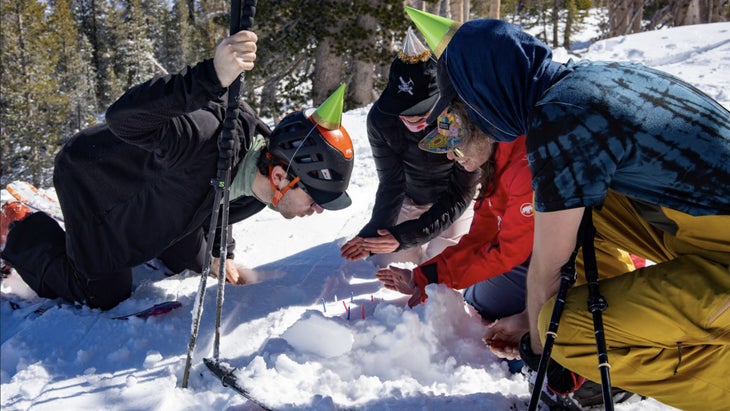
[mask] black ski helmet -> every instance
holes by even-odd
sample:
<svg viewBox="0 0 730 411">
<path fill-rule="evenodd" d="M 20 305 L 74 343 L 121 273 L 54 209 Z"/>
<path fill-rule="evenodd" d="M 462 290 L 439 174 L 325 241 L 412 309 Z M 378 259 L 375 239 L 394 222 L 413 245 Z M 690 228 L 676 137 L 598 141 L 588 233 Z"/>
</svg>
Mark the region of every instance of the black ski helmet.
<svg viewBox="0 0 730 411">
<path fill-rule="evenodd" d="M 277 125 L 269 138 L 268 149 L 272 156 L 286 163 L 288 173 L 300 178 L 306 192 L 324 209 L 335 210 L 346 208 L 352 203 L 347 191 L 354 163 L 354 152 L 352 142 L 348 133 L 339 123 L 331 130 L 319 124 L 309 115 L 302 111 L 297 111 L 288 115 Z"/>
</svg>

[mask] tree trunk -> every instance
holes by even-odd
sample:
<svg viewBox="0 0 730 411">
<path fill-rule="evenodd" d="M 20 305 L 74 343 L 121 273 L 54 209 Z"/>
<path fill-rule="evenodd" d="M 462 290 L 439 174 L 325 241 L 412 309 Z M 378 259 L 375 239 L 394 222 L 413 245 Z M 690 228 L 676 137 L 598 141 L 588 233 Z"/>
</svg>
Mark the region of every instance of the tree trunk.
<svg viewBox="0 0 730 411">
<path fill-rule="evenodd" d="M 449 7 L 451 14 L 451 19 L 458 22 L 463 22 L 469 19 L 463 14 L 464 10 L 463 4 L 466 0 L 448 0 Z"/>
<path fill-rule="evenodd" d="M 349 85 L 348 99 L 347 109 L 362 107 L 374 101 L 376 97 L 374 94 L 374 64 L 364 61 L 356 60 L 353 65 L 353 69 L 352 80 Z"/>
<path fill-rule="evenodd" d="M 492 0 L 488 2 L 488 8 L 487 17 L 489 18 L 496 19 L 500 19 L 501 0 Z"/>
<path fill-rule="evenodd" d="M 556 49 L 559 45 L 559 23 L 560 21 L 559 16 L 560 8 L 559 4 L 559 0 L 553 0 L 551 16 L 552 20 L 552 47 Z"/>
<path fill-rule="evenodd" d="M 675 26 L 698 24 L 702 24 L 728 21 L 729 15 L 723 15 L 723 11 L 726 3 L 724 0 L 675 0 L 670 3 L 669 7 L 674 18 L 673 22 Z M 728 13 L 730 13 L 730 8 L 728 8 Z"/>
<path fill-rule="evenodd" d="M 432 3 L 429 3 L 424 1 L 424 3 L 423 8 L 424 8 L 426 12 L 437 15 L 441 15 L 441 1 L 437 1 Z"/>
<path fill-rule="evenodd" d="M 643 12 L 645 4 L 645 0 L 635 0 L 634 7 L 634 12 L 632 16 L 631 27 L 631 33 L 637 33 L 642 31 Z"/>
<path fill-rule="evenodd" d="M 618 0 L 618 1 L 608 1 L 609 13 L 609 28 L 608 37 L 617 37 L 641 31 L 641 23 L 643 15 L 644 0 Z"/>
<path fill-rule="evenodd" d="M 260 96 L 260 106 L 269 108 L 271 110 L 273 119 L 276 124 L 281 120 L 278 118 L 280 113 L 276 109 L 278 105 L 277 102 L 277 91 L 278 81 L 273 81 L 267 80 L 264 84 Z"/>
<path fill-rule="evenodd" d="M 725 6 L 726 2 L 723 0 L 707 0 L 707 7 L 706 14 L 708 17 L 707 23 L 724 22 L 728 21 L 728 17 L 730 17 L 730 7 Z M 723 15 L 723 9 L 727 10 L 728 15 Z"/>
<path fill-rule="evenodd" d="M 315 54 L 315 66 L 313 75 L 312 98 L 314 107 L 318 107 L 339 85 L 344 79 L 344 63 L 342 58 L 333 53 L 333 44 L 334 40 L 330 38 L 325 38 L 319 42 Z"/>
<path fill-rule="evenodd" d="M 573 28 L 577 15 L 577 5 L 575 0 L 565 0 L 565 7 L 567 12 L 566 16 L 566 20 L 564 25 L 563 46 L 566 50 L 570 50 L 571 44 L 571 40 L 570 38 L 572 34 Z"/>
<path fill-rule="evenodd" d="M 374 94 L 374 64 L 368 59 L 364 59 L 363 56 L 356 56 L 352 66 L 352 77 L 349 83 L 346 101 L 346 109 L 357 107 L 362 107 L 372 102 L 376 97 Z M 367 14 L 363 14 L 357 17 L 357 24 L 364 29 L 366 33 L 376 33 L 377 27 L 377 22 L 374 16 Z M 369 50 L 368 46 L 373 43 L 373 39 L 369 36 L 358 40 L 360 44 L 358 48 L 362 50 Z M 375 3 L 370 5 L 377 6 Z"/>
</svg>

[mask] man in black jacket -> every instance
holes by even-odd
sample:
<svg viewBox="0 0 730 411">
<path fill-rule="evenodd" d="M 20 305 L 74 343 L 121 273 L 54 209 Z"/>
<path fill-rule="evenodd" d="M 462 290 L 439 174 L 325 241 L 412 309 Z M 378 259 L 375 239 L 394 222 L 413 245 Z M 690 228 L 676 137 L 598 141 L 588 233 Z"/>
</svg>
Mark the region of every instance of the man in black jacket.
<svg viewBox="0 0 730 411">
<path fill-rule="evenodd" d="M 219 155 L 218 141 L 225 115 L 226 88 L 245 70 L 251 70 L 256 56 L 256 34 L 243 31 L 222 40 L 213 57 L 176 74 L 153 79 L 130 89 L 106 111 L 106 123 L 81 131 L 70 140 L 56 157 L 53 182 L 64 214 L 65 232 L 54 219 L 39 211 L 16 223 L 9 232 L 2 258 L 11 265 L 39 296 L 86 303 L 91 307 L 109 309 L 130 296 L 132 281 L 131 268 L 158 256 L 174 272 L 188 269 L 201 272 L 206 243 L 214 233 L 207 233 L 215 192 L 210 181 L 216 174 Z M 230 223 L 238 222 L 262 210 L 267 204 L 288 218 L 344 208 L 351 203 L 346 191 L 353 165 L 352 143 L 346 131 L 340 126 L 343 86 L 322 105 L 328 108 L 309 115 L 300 111 L 287 116 L 272 133 L 246 103 L 241 103 L 235 123 L 230 211 Z M 238 282 L 235 264 L 227 264 L 227 279 L 232 282 Z M 338 104 L 339 110 L 330 109 Z"/>
<path fill-rule="evenodd" d="M 383 268 L 392 262 L 409 262 L 419 264 L 440 253 L 444 248 L 457 243 L 460 237 L 469 231 L 473 211 L 471 207 L 474 186 L 479 172 L 470 173 L 444 155 L 419 150 L 418 143 L 435 127 L 426 125 L 426 119 L 439 96 L 436 81 L 436 65 L 430 53 L 409 29 L 402 50 L 391 64 L 388 84 L 379 99 L 373 105 L 367 117 L 367 131 L 379 179 L 379 184 L 370 221 L 363 227 L 357 236 L 341 247 L 343 258 L 355 260 L 374 254 L 372 261 Z"/>
</svg>

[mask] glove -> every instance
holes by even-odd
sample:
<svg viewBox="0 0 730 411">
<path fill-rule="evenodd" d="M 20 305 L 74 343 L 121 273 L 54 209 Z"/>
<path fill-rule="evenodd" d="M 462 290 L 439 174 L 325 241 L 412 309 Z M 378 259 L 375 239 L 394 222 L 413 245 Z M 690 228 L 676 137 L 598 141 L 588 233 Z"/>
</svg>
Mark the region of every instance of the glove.
<svg viewBox="0 0 730 411">
<path fill-rule="evenodd" d="M 575 391 L 583 385 L 585 378 L 567 369 L 555 361 L 550 359 L 548 364 L 546 376 L 548 389 L 559 395 L 567 395 Z M 525 333 L 522 337 L 519 345 L 520 357 L 527 366 L 534 371 L 537 371 L 539 367 L 541 356 L 532 352 L 529 333 Z"/>
</svg>

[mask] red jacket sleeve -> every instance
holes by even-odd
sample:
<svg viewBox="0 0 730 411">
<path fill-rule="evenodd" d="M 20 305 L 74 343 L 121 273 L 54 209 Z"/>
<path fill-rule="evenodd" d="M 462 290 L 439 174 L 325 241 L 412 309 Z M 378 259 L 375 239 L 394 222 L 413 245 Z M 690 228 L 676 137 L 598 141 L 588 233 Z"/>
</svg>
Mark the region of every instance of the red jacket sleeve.
<svg viewBox="0 0 730 411">
<path fill-rule="evenodd" d="M 531 186 L 531 174 L 525 157 L 521 156 L 507 166 L 499 179 L 497 189 L 494 194 L 475 206 L 475 216 L 469 233 L 462 238 L 459 243 L 446 249 L 442 253 L 414 269 L 414 281 L 423 289 L 429 283 L 438 282 L 456 289 L 462 289 L 481 281 L 500 275 L 525 262 L 531 253 L 533 241 L 534 221 L 532 209 L 533 193 Z"/>
</svg>

